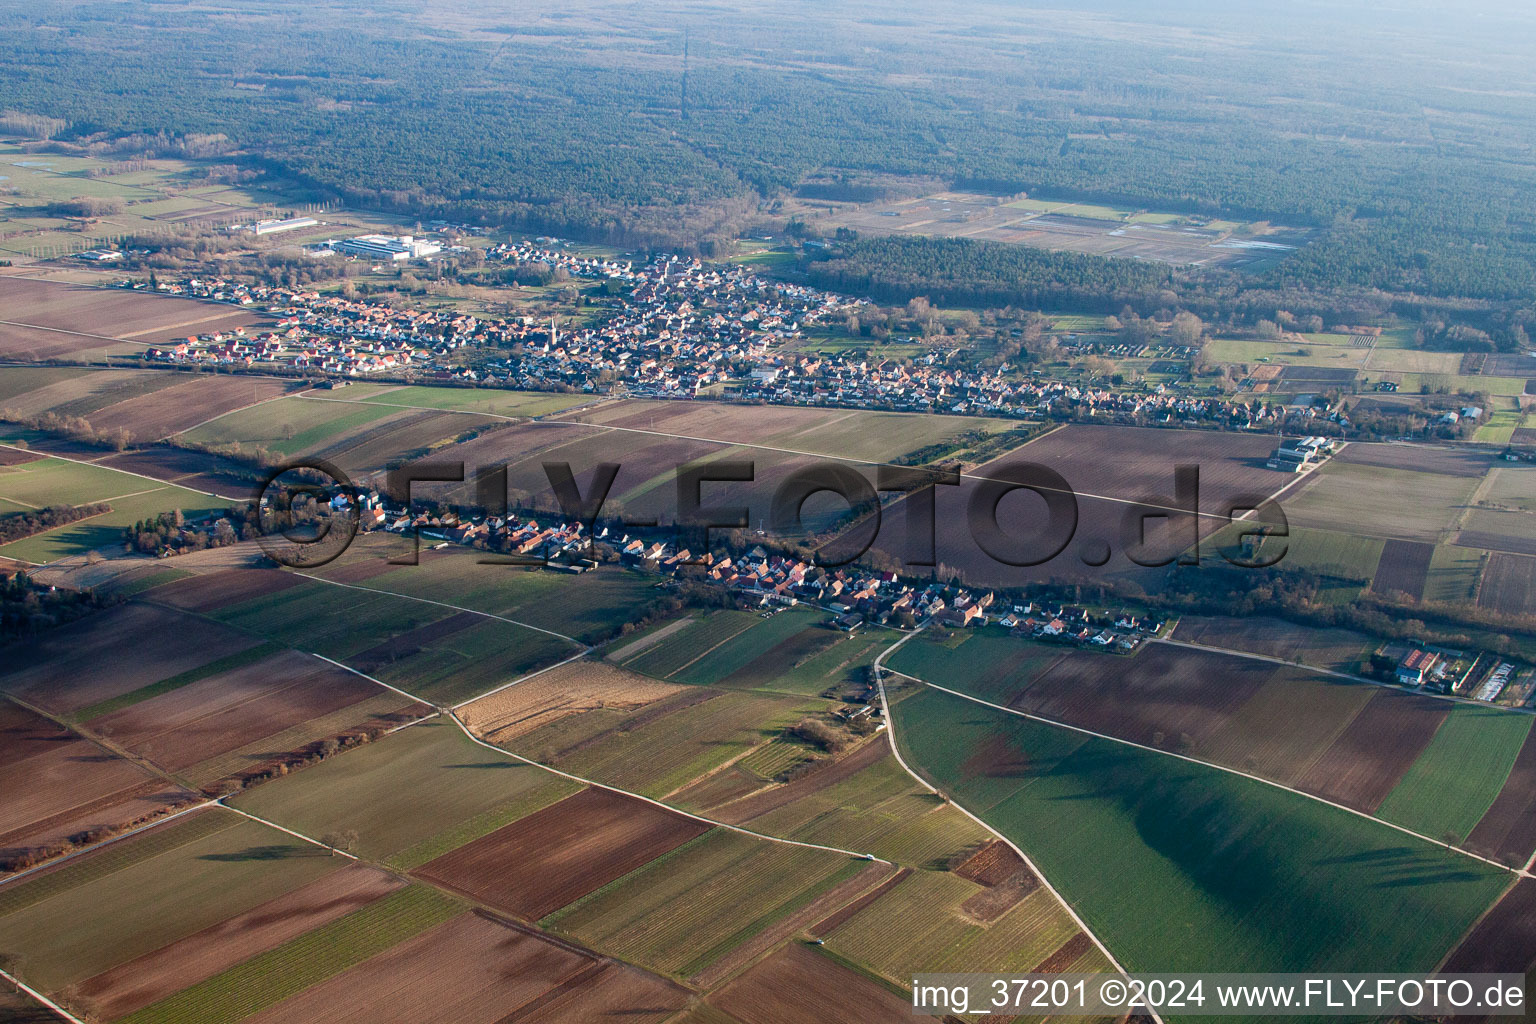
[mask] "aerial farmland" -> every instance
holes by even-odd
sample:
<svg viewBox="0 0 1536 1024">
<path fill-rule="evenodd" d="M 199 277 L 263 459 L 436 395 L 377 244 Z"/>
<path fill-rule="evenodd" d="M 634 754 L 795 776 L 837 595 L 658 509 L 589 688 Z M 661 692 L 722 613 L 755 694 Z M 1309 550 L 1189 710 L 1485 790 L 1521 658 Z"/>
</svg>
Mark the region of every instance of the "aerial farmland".
<svg viewBox="0 0 1536 1024">
<path fill-rule="evenodd" d="M 1372 11 L 1359 4 L 1054 6 L 989 0 L 523 5 L 513 18 L 465 4 L 33 3 L 0 8 L 0 858 L 0 1024 L 823 1024 L 1267 1021 L 1284 1001 L 1307 1018 L 1396 1023 L 1508 1019 L 1536 973 L 1536 142 L 1532 12 L 1505 0 Z M 1383 974 L 1428 1000 L 1362 1003 Z M 1459 982 L 1483 1001 L 1447 1003 Z"/>
</svg>

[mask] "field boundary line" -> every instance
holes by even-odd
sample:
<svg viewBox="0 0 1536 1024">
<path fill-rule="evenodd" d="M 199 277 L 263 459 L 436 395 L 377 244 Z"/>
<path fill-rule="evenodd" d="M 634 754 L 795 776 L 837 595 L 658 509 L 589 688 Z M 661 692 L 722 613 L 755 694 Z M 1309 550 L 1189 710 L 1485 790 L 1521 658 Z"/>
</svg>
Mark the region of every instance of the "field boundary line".
<svg viewBox="0 0 1536 1024">
<path fill-rule="evenodd" d="M 743 628 L 720 640 L 692 659 L 672 671 L 665 679 L 669 680 L 678 673 L 683 671 L 704 658 L 715 650 L 749 631 L 756 624 L 748 622 Z"/>
<path fill-rule="evenodd" d="M 888 465 L 892 463 L 743 442 L 736 442 L 641 428 L 585 423 L 578 421 L 552 420 L 550 422 L 589 427 L 593 429 L 650 435 L 671 439 L 745 448 L 867 466 Z M 1037 485 L 1040 490 L 1071 494 L 1075 497 L 1107 501 L 1115 504 L 1142 507 L 1158 511 L 1188 513 L 1189 510 L 1136 499 L 1123 498 L 1076 490 L 1069 487 L 1066 491 Z M 1033 443 L 1069 424 L 1059 425 L 998 457 L 1005 458 L 1015 452 L 1024 451 Z M 959 474 L 961 480 L 1009 482 L 1005 480 L 971 472 L 963 472 Z M 1211 519 L 1223 522 L 1233 521 L 1230 517 L 1211 512 L 1195 511 L 1196 519 Z M 1268 499 L 1272 501 L 1299 480 L 1293 479 Z M 975 419 L 978 417 L 954 417 L 958 419 Z M 1311 475 L 1306 473 L 1300 479 Z"/>
<path fill-rule="evenodd" d="M 340 855 L 354 861 L 359 861 L 358 857 L 350 853 L 298 832 L 230 805 L 223 801 L 228 798 L 221 797 L 217 802 L 220 807 L 299 839 L 310 844 Z"/>
<path fill-rule="evenodd" d="M 647 803 L 671 813 L 709 825 L 778 844 L 821 850 L 868 861 L 896 866 L 893 862 L 868 853 L 774 836 L 718 821 L 674 807 L 658 800 L 566 772 L 486 742 L 476 736 L 451 710 L 448 715 L 468 738 L 476 744 L 537 768 L 588 786 L 609 791 Z"/>
<path fill-rule="evenodd" d="M 110 845 L 134 836 L 186 815 L 215 806 L 222 806 L 218 799 L 210 799 L 163 816 L 92 845 L 74 850 L 69 853 L 0 879 L 0 886 L 4 886 L 38 872 L 56 867 L 78 857 L 95 852 Z"/>
<path fill-rule="evenodd" d="M 784 838 L 761 833 L 736 825 L 727 824 L 698 814 L 677 808 L 658 800 L 579 776 L 542 763 L 482 740 L 461 720 L 454 709 L 448 709 L 443 712 L 471 742 L 501 755 L 581 784 L 617 793 L 699 822 L 779 844 L 821 850 L 842 855 L 895 866 L 894 862 L 863 852 Z M 317 654 L 314 656 L 387 688 L 397 689 L 358 670 Z"/>
<path fill-rule="evenodd" d="M 294 575 L 335 586 L 434 605 L 456 611 L 485 617 L 540 632 L 569 642 L 577 646 L 589 649 L 586 645 L 572 637 L 550 630 L 493 613 L 421 597 L 334 581 L 295 570 Z"/>
<path fill-rule="evenodd" d="M 43 452 L 42 456 L 113 473 L 118 473 L 139 478 L 165 486 L 172 486 L 195 493 L 207 495 L 221 500 L 233 502 L 244 500 L 212 492 L 185 486 L 137 472 L 103 465 L 62 455 Z M 26 452 L 30 454 L 40 454 L 37 449 L 25 448 L 0 442 L 0 448 Z M 119 453 L 109 453 L 106 457 Z"/>
<path fill-rule="evenodd" d="M 562 667 L 586 657 L 594 651 L 596 647 L 589 647 L 584 650 L 564 660 L 529 673 L 455 705 L 448 709 L 451 713 L 483 699 L 496 695 L 535 677 Z"/>
<path fill-rule="evenodd" d="M 916 680 L 928 687 L 1008 714 L 1104 740 L 1206 767 L 1243 778 L 1329 806 L 1421 840 L 1432 846 L 1448 850 L 1487 864 L 1520 877 L 1529 877 L 1523 868 L 1514 868 L 1448 843 L 1429 837 L 1400 825 L 1332 801 L 1320 796 L 1286 786 L 1278 782 L 1223 765 L 1170 751 L 1164 750 L 1004 706 L 924 680 Z"/>
<path fill-rule="evenodd" d="M 49 327 L 42 325 L 6 320 L 0 320 L 0 325 L 11 326 L 44 331 L 91 339 L 136 345 L 143 347 L 152 347 L 150 343 L 134 341 L 130 339 L 98 335 L 93 333 Z"/>
<path fill-rule="evenodd" d="M 335 660 L 314 652 L 308 652 L 312 656 L 329 664 L 365 679 L 413 701 L 428 707 L 437 708 L 438 706 L 427 700 L 391 685 Z M 425 719 L 418 719 L 414 721 L 420 721 Z"/>
<path fill-rule="evenodd" d="M 613 431 L 762 451 L 867 466 L 887 465 L 892 463 L 747 442 L 732 441 L 644 428 L 621 426 L 555 418 L 545 419 L 541 417 L 541 422 L 587 428 L 598 432 Z M 1153 510 L 1184 513 L 1188 510 L 1138 500 L 1073 490 L 1068 490 L 1074 497 L 1108 501 L 1115 504 L 1144 507 Z M 323 398 L 302 392 L 292 396 L 313 400 L 362 405 L 386 404 L 357 399 Z M 1070 424 L 1059 424 L 998 457 L 1002 458 L 1026 449 L 1031 445 Z M 1308 472 L 1288 481 L 1267 500 L 1273 501 L 1292 487 L 1311 476 Z M 494 417 L 514 422 L 529 422 L 534 417 L 515 417 L 502 414 L 479 413 L 475 415 Z M 1197 511 L 1194 517 L 1228 522 L 1233 520 L 1217 513 Z M 961 472 L 960 479 L 988 481 L 994 478 L 972 472 Z M 396 407 L 429 411 L 467 412 L 463 410 L 443 410 L 406 405 Z M 557 417 L 582 410 L 578 408 L 551 414 Z M 955 416 L 957 420 L 975 419 L 979 417 Z M 1240 521 L 1253 514 L 1251 510 L 1235 521 Z"/>
<path fill-rule="evenodd" d="M 884 673 L 883 660 L 926 628 L 926 623 L 884 650 L 874 659 L 873 666 L 885 721 L 885 733 L 894 758 L 904 771 L 927 790 L 942 797 L 953 807 L 1006 845 L 1016 854 L 1071 918 L 1083 934 L 1087 936 L 1120 974 L 1127 977 L 1129 973 L 1103 941 L 1095 934 L 1074 908 L 1050 882 L 1045 874 L 1019 846 L 992 826 L 926 780 L 908 765 L 900 751 L 884 683 Z M 1158 1024 L 1165 1024 L 1155 1009 L 1147 1008 L 1145 1012 Z"/>
<path fill-rule="evenodd" d="M 0 968 L 0 975 L 18 989 L 24 992 L 41 1005 L 61 1018 L 74 1024 L 86 1024 L 83 1020 L 75 1016 L 40 992 L 34 989 L 9 972 Z"/>
<path fill-rule="evenodd" d="M 251 409 L 288 397 L 296 397 L 288 393 L 282 393 L 237 408 L 231 409 L 185 428 L 164 435 L 156 440 L 164 441 L 190 432 L 224 417 Z M 262 375 L 249 375 L 264 379 L 283 379 L 268 377 Z M 230 375 L 234 376 L 246 376 L 244 375 Z"/>
</svg>

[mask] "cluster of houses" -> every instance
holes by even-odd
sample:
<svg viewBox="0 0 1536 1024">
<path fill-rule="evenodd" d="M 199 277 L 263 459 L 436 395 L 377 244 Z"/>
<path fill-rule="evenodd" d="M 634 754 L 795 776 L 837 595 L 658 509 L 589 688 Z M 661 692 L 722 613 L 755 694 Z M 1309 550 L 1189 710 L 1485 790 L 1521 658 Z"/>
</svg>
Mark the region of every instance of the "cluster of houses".
<svg viewBox="0 0 1536 1024">
<path fill-rule="evenodd" d="M 998 624 L 1018 636 L 1027 636 L 1044 641 L 1133 652 L 1147 637 L 1157 635 L 1165 629 L 1167 623 L 1159 617 L 1138 615 L 1130 610 L 1096 612 L 1083 607 L 1046 603 L 1028 602 L 1015 606 L 998 620 Z"/>
<path fill-rule="evenodd" d="M 1006 365 L 991 369 L 969 366 L 958 350 L 935 350 L 915 359 L 876 358 L 852 353 L 817 355 L 783 344 L 817 327 L 840 321 L 869 303 L 811 288 L 763 279 L 738 266 L 664 254 L 642 264 L 520 243 L 493 246 L 488 258 L 560 269 L 573 277 L 619 281 L 628 293 L 603 323 L 568 330 L 527 316 L 485 317 L 445 310 L 400 309 L 318 292 L 198 278 L 157 284 L 159 291 L 260 308 L 279 318 L 271 331 L 215 333 L 149 349 L 145 357 L 159 361 L 314 371 L 337 377 L 376 375 L 417 380 L 659 398 L 693 398 L 708 394 L 752 402 L 1023 418 L 1316 432 L 1325 418 L 1342 415 L 1308 405 L 1284 405 L 1182 393 L 1159 384 L 1140 391 L 1058 380 Z M 453 353 L 467 346 L 487 350 L 488 357 L 466 366 Z"/>
<path fill-rule="evenodd" d="M 603 561 L 614 561 L 676 580 L 718 586 L 730 590 L 739 608 L 771 611 L 804 603 L 827 610 L 836 629 L 852 632 L 871 624 L 910 628 L 925 620 L 950 628 L 974 628 L 995 624 L 1017 636 L 1128 652 L 1165 628 L 1164 620 L 1127 611 L 1098 611 L 1058 603 L 1036 602 L 999 606 L 993 592 L 929 581 L 903 579 L 896 573 L 849 566 L 826 568 L 758 546 L 743 554 L 690 550 L 661 532 L 630 533 L 600 525 L 591 535 L 579 524 L 554 516 L 502 516 L 461 518 L 455 514 L 394 508 L 375 491 L 362 498 L 362 528 L 414 535 L 428 544 L 470 546 L 556 570 L 577 573 L 593 570 Z"/>
<path fill-rule="evenodd" d="M 305 290 L 247 285 L 214 278 L 157 283 L 158 291 L 259 308 L 279 318 L 271 331 L 202 335 L 146 351 L 146 357 L 157 361 L 276 367 L 346 376 L 380 373 L 543 390 L 609 391 L 621 387 L 632 395 L 690 398 L 765 363 L 773 346 L 868 303 L 804 287 L 769 282 L 739 267 L 711 265 L 677 256 L 661 256 L 642 266 L 550 250 L 507 246 L 491 252 L 510 260 L 536 261 L 563 268 L 575 276 L 617 279 L 630 289 L 613 315 L 600 325 L 569 330 L 528 317 L 483 317 L 448 311 L 402 309 Z M 450 354 L 467 346 L 506 352 L 475 367 L 456 365 Z"/>
<path fill-rule="evenodd" d="M 1327 414 L 1322 410 L 1181 394 L 1159 384 L 1144 392 L 1121 390 L 1047 378 L 1034 373 L 1021 374 L 1006 365 L 994 370 L 980 370 L 963 365 L 954 351 L 934 351 L 915 359 L 875 359 L 855 354 L 813 355 L 779 352 L 724 395 L 773 404 L 866 408 L 882 410 L 1065 420 L 1101 420 L 1134 424 L 1205 425 L 1270 431 L 1309 425 Z"/>
</svg>

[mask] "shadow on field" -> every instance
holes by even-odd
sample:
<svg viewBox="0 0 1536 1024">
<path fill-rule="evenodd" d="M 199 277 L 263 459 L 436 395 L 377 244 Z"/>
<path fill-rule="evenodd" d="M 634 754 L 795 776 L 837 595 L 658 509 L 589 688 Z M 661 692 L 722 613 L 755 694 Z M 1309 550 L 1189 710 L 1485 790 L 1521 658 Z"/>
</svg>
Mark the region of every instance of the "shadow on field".
<svg viewBox="0 0 1536 1024">
<path fill-rule="evenodd" d="M 319 847 L 301 847 L 285 844 L 274 844 L 249 847 L 242 851 L 208 854 L 203 855 L 198 859 L 216 862 L 237 862 L 270 861 L 318 856 L 330 856 L 329 851 Z"/>
</svg>

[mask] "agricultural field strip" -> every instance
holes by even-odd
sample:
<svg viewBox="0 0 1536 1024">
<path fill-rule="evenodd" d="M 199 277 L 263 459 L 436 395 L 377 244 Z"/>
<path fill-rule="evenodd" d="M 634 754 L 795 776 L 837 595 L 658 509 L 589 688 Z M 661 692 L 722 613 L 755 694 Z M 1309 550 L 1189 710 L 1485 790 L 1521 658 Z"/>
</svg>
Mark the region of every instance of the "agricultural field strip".
<svg viewBox="0 0 1536 1024">
<path fill-rule="evenodd" d="M 0 968 L 0 976 L 15 989 L 24 992 L 38 1003 L 64 1020 L 76 1024 L 86 1024 L 86 1022 L 75 1016 L 43 994 L 23 982 L 19 978 Z"/>
<path fill-rule="evenodd" d="M 307 390 L 283 397 L 301 398 L 315 401 L 381 407 L 408 410 L 465 415 L 483 419 L 502 420 L 513 423 L 524 423 L 542 419 L 542 416 L 521 416 L 477 411 L 469 409 L 456 409 L 389 402 L 378 400 L 323 397 Z M 568 408 L 559 411 L 553 415 L 558 415 L 573 411 Z M 578 405 L 577 409 L 587 408 Z M 498 391 L 508 389 L 489 389 Z"/>
<path fill-rule="evenodd" d="M 449 712 L 448 716 L 470 740 L 478 745 L 529 765 L 591 787 L 608 790 L 652 805 L 699 822 L 759 839 L 779 844 L 821 850 L 880 863 L 896 866 L 893 862 L 869 853 L 783 838 L 754 831 L 743 827 L 722 822 L 666 804 L 658 800 L 574 775 L 522 756 L 486 742 L 475 736 L 455 713 Z"/>
<path fill-rule="evenodd" d="M 542 633 L 567 641 L 576 646 L 583 648 L 582 655 L 592 649 L 572 637 L 547 629 L 485 611 L 460 606 L 431 599 L 331 580 L 301 572 L 294 573 L 304 578 L 331 585 L 419 602 L 496 620 Z"/>
<path fill-rule="evenodd" d="M 133 837 L 192 813 L 217 805 L 221 805 L 222 798 L 204 801 L 146 823 L 92 845 L 74 850 L 69 853 L 0 879 L 0 887 L 45 870 L 50 870 L 81 856 L 96 852 L 108 846 Z"/>
<path fill-rule="evenodd" d="M 73 858 L 99 849 L 198 810 L 216 805 L 320 847 L 336 852 L 355 860 L 354 856 L 329 846 L 313 838 L 291 830 L 224 803 L 228 795 L 191 806 L 95 844 L 1 879 L 0 886 L 46 868 L 52 868 Z M 333 660 L 312 652 L 303 652 L 313 657 L 365 679 L 412 701 L 433 708 L 431 702 L 374 678 Z M 88 737 L 135 763 L 142 763 L 140 759 L 92 735 Z M 391 728 L 385 735 L 436 717 L 442 712 L 434 712 Z M 12 694 L 9 699 L 53 721 L 53 716 L 22 702 Z M 584 651 L 578 657 L 584 656 Z"/>
<path fill-rule="evenodd" d="M 298 832 L 230 805 L 224 802 L 228 796 L 218 798 L 215 802 L 222 807 L 246 818 L 280 831 L 310 844 L 340 855 L 354 861 L 359 861 L 358 857 L 350 853 Z"/>
<path fill-rule="evenodd" d="M 1128 972 L 1071 905 L 1051 883 L 1046 875 L 1017 844 L 949 796 L 943 794 L 909 766 L 901 754 L 895 736 L 894 723 L 884 684 L 884 672 L 892 671 L 883 667 L 883 660 L 916 636 L 926 627 L 921 627 L 903 636 L 874 659 L 872 665 L 879 690 L 886 735 L 893 757 L 903 770 L 924 789 L 945 798 L 950 805 L 1011 849 L 1040 883 L 1071 918 L 1082 934 L 1087 936 L 1120 976 L 1128 976 Z M 1155 1009 L 1148 1008 L 1144 1011 L 1157 1024 L 1166 1024 Z"/>
<path fill-rule="evenodd" d="M 738 442 L 651 429 L 562 420 L 557 417 L 574 410 L 565 410 L 545 422 L 585 428 L 596 431 L 616 431 L 677 440 L 764 451 L 821 460 L 831 459 L 839 462 L 877 467 L 880 462 L 748 442 Z M 1119 504 L 1181 512 L 1186 510 L 1165 507 L 1141 501 L 1091 493 L 1072 491 L 1077 497 L 1097 499 Z M 363 405 L 385 404 L 355 399 L 317 398 L 305 392 L 294 396 L 313 400 Z M 1303 474 L 1290 480 L 1267 500 L 1273 501 L 1307 477 Z M 478 415 L 523 423 L 529 418 L 483 413 Z M 961 479 L 986 481 L 992 478 L 972 473 L 960 473 Z M 1015 452 L 1026 449 L 1030 443 L 1040 440 L 1054 431 L 1049 431 L 1016 448 Z M 1197 516 L 1225 521 L 1227 517 L 1213 513 L 1199 512 Z M 1252 510 L 1239 519 L 1246 519 Z M 423 408 L 409 405 L 404 408 Z"/>
<path fill-rule="evenodd" d="M 7 320 L 0 320 L 0 325 L 7 326 L 13 326 L 42 331 L 117 343 L 140 345 L 144 347 L 152 347 L 149 343 L 133 341 L 129 339 L 98 335 L 79 331 L 58 328 Z"/>
<path fill-rule="evenodd" d="M 1154 637 L 1148 642 L 1202 651 L 1212 651 L 1237 657 L 1266 662 L 1289 668 L 1301 667 L 1310 672 L 1337 677 L 1352 683 L 1365 684 L 1396 692 L 1407 692 L 1400 685 L 1323 667 L 1308 665 L 1300 666 L 1295 662 L 1264 654 L 1162 637 Z M 1414 695 L 1441 700 L 1448 703 L 1468 705 L 1481 708 L 1489 708 L 1490 704 L 1467 697 L 1461 697 L 1449 694 L 1422 692 Z M 1501 711 L 1524 714 L 1536 714 L 1536 708 L 1521 707 L 1511 708 L 1500 706 Z M 921 682 L 928 682 L 892 669 L 885 670 Z"/>
<path fill-rule="evenodd" d="M 342 663 L 314 652 L 304 652 L 329 664 L 365 679 L 411 700 L 429 707 L 436 707 L 429 700 L 409 693 Z M 426 721 L 425 717 L 415 721 Z"/>
<path fill-rule="evenodd" d="M 45 457 L 135 477 L 155 483 L 162 487 L 171 486 L 203 494 L 226 501 L 236 501 L 240 499 L 174 483 L 170 481 L 127 470 L 98 465 L 90 461 L 50 453 Z M 0 442 L 0 448 L 16 451 L 33 453 L 32 450 Z"/>
<path fill-rule="evenodd" d="M 916 680 L 934 689 L 1006 713 L 1047 725 L 1188 762 L 1235 775 L 1304 797 L 1414 837 L 1432 845 L 1452 851 L 1522 877 L 1531 877 L 1525 869 L 1515 869 L 1499 862 L 1467 851 L 1364 812 L 1241 770 L 1150 746 L 1004 706 L 927 681 Z"/>
<path fill-rule="evenodd" d="M 226 416 L 241 412 L 291 396 L 284 393 L 280 393 L 237 408 L 226 410 L 201 422 L 192 425 L 182 430 L 166 435 L 167 438 L 174 437 L 189 433 Z M 266 376 L 264 375 L 251 375 L 255 376 Z"/>
<path fill-rule="evenodd" d="M 449 710 L 456 711 L 479 700 L 493 696 L 545 673 L 555 670 L 585 657 L 593 651 L 596 647 L 589 647 L 565 660 L 512 680 L 487 692 L 468 699 L 454 706 Z"/>
<path fill-rule="evenodd" d="M 722 822 L 669 805 L 658 800 L 566 772 L 483 741 L 472 732 L 451 708 L 442 712 L 475 744 L 528 765 L 584 785 L 620 794 L 705 824 L 780 844 L 827 851 L 880 863 L 892 864 L 892 862 L 864 852 L 777 837 Z M 309 651 L 313 656 L 409 698 L 429 706 L 430 702 L 398 689 L 354 668 Z M 433 714 L 401 725 L 392 731 L 397 731 L 437 717 Z M 513 685 L 540 673 L 532 673 L 506 685 Z M 317 845 L 326 845 L 309 839 Z"/>
</svg>

